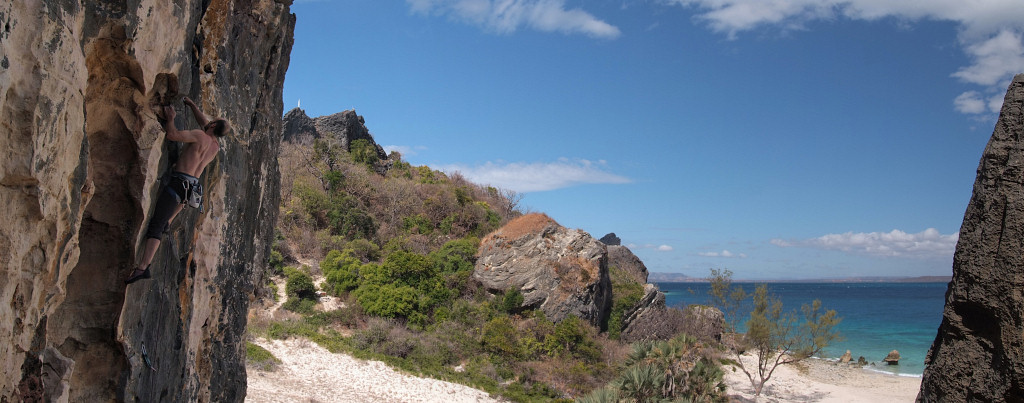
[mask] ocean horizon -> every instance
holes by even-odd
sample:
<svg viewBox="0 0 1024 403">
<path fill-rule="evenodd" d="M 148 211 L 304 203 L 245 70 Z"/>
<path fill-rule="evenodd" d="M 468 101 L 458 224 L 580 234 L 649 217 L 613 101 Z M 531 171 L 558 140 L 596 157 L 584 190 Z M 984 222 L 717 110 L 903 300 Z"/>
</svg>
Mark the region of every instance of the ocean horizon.
<svg viewBox="0 0 1024 403">
<path fill-rule="evenodd" d="M 902 376 L 921 376 L 924 368 L 924 359 L 935 337 L 942 318 L 947 282 L 771 282 L 767 284 L 769 292 L 782 299 L 785 311 L 799 310 L 802 304 L 809 304 L 815 299 L 821 300 L 823 309 L 835 309 L 842 322 L 836 326 L 844 339 L 826 348 L 820 358 L 834 360 L 849 350 L 855 362 L 861 355 L 869 362 L 865 369 Z M 698 282 L 655 282 L 665 295 L 667 306 L 681 307 L 691 304 L 708 304 L 710 284 Z M 891 350 L 897 350 L 901 357 L 898 365 L 887 365 L 883 360 Z M 746 282 L 734 282 L 750 294 L 758 283 Z"/>
</svg>

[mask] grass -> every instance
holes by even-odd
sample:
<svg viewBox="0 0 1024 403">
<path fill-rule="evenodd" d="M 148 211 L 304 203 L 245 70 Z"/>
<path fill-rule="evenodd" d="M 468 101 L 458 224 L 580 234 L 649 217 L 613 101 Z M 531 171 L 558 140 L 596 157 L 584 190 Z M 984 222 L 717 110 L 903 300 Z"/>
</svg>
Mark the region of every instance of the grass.
<svg viewBox="0 0 1024 403">
<path fill-rule="evenodd" d="M 247 342 L 246 347 L 246 354 L 247 364 L 254 367 L 259 370 L 269 372 L 275 371 L 278 365 L 282 363 L 282 361 L 276 357 L 269 351 L 262 347 L 251 342 Z"/>
</svg>

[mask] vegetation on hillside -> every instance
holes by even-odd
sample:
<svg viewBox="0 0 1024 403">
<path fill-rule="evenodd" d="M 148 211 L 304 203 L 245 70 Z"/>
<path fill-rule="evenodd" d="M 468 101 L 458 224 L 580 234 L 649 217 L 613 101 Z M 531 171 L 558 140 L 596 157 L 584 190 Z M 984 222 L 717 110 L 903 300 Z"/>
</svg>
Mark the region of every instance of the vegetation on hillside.
<svg viewBox="0 0 1024 403">
<path fill-rule="evenodd" d="M 371 142 L 353 141 L 350 153 L 328 140 L 318 140 L 309 144 L 281 144 L 282 195 L 276 241 L 268 266 L 268 276 L 285 277 L 286 308 L 294 313 L 277 319 L 254 318 L 250 322 L 250 334 L 272 338 L 303 336 L 334 352 L 345 352 L 360 358 L 380 360 L 411 373 L 467 384 L 513 401 L 555 401 L 582 397 L 598 389 L 615 393 L 616 398 L 646 401 L 647 381 L 628 377 L 638 371 L 671 371 L 672 377 L 656 377 L 660 397 L 709 396 L 716 402 L 725 394 L 719 386 L 722 375 L 708 342 L 682 336 L 671 341 L 630 346 L 617 341 L 624 315 L 643 297 L 643 287 L 613 267 L 613 306 L 608 331 L 603 333 L 575 315 L 554 323 L 541 312 L 522 308 L 523 296 L 516 290 L 492 296 L 471 279 L 480 239 L 521 213 L 518 194 L 468 182 L 458 174 L 447 175 L 424 166 L 412 166 L 395 153 L 385 160 L 378 159 Z M 326 311 L 318 308 L 318 292 L 344 300 L 343 308 Z M 317 287 L 313 279 L 322 276 L 324 281 Z"/>
</svg>

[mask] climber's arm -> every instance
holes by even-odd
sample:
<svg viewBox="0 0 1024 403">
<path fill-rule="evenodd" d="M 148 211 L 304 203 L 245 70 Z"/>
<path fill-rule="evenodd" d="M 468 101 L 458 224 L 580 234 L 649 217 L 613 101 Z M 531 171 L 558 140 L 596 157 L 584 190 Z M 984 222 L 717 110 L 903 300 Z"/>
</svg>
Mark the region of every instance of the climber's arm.
<svg viewBox="0 0 1024 403">
<path fill-rule="evenodd" d="M 209 120 L 191 99 L 187 97 L 183 97 L 183 101 L 186 105 L 190 107 L 197 122 L 201 128 L 205 129 L 209 122 Z"/>
<path fill-rule="evenodd" d="M 163 126 L 167 134 L 166 137 L 170 140 L 180 142 L 189 142 L 189 143 L 197 141 L 192 130 L 181 131 L 177 129 L 174 123 L 175 113 L 176 115 L 174 108 L 168 105 L 163 107 L 164 109 L 164 114 L 165 118 Z"/>
</svg>

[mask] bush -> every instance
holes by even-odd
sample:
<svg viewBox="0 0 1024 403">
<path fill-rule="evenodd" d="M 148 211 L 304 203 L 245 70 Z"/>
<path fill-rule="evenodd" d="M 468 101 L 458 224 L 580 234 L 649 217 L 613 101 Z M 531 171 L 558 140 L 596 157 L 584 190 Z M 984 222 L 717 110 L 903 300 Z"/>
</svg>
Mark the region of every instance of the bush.
<svg viewBox="0 0 1024 403">
<path fill-rule="evenodd" d="M 354 162 L 359 163 L 371 168 L 380 160 L 376 149 L 370 142 L 365 139 L 355 139 L 349 145 L 349 152 Z"/>
<path fill-rule="evenodd" d="M 490 353 L 503 357 L 513 358 L 521 355 L 518 343 L 518 339 L 516 330 L 510 318 L 506 316 L 500 316 L 492 319 L 485 324 L 482 329 L 480 342 L 484 350 Z"/>
<path fill-rule="evenodd" d="M 519 311 L 524 301 L 524 297 L 518 289 L 510 289 L 504 293 L 501 297 L 499 309 L 503 312 L 512 314 Z"/>
<path fill-rule="evenodd" d="M 269 351 L 262 347 L 251 342 L 246 342 L 246 363 L 258 369 L 258 370 L 270 372 L 274 371 L 282 361 L 276 357 Z"/>
<path fill-rule="evenodd" d="M 591 362 L 595 362 L 600 358 L 601 352 L 589 333 L 589 325 L 578 317 L 574 315 L 570 315 L 555 325 L 553 333 L 544 338 L 544 347 L 548 354 L 554 357 L 566 355 L 582 359 Z"/>
<path fill-rule="evenodd" d="M 294 270 L 288 276 L 286 284 L 286 294 L 290 297 L 295 297 L 301 299 L 317 300 L 315 284 L 310 276 L 300 271 Z"/>
</svg>

